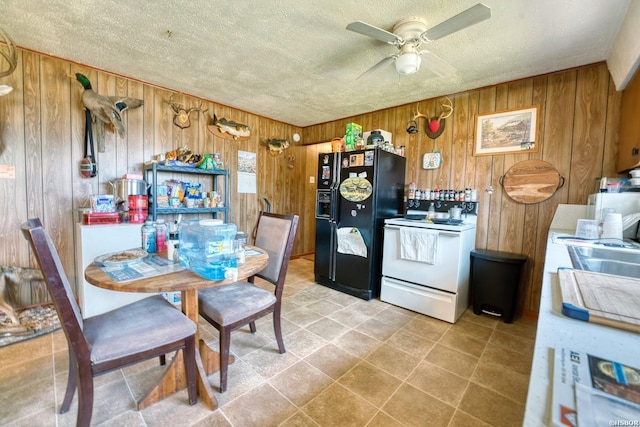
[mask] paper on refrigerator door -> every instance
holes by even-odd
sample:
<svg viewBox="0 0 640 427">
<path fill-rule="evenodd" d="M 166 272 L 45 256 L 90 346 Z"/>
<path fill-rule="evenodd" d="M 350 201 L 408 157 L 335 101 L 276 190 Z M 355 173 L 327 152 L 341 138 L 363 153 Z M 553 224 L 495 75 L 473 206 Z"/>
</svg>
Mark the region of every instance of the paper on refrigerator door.
<svg viewBox="0 0 640 427">
<path fill-rule="evenodd" d="M 367 258 L 367 247 L 358 229 L 353 227 L 346 227 L 337 229 L 338 245 L 338 253 L 347 254 L 359 256 Z"/>
</svg>

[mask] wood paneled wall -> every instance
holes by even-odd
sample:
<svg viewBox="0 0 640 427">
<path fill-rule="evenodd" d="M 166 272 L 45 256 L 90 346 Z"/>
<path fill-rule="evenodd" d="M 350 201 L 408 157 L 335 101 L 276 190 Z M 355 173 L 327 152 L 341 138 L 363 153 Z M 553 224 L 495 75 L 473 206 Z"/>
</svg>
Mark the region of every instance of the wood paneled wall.
<svg viewBox="0 0 640 427">
<path fill-rule="evenodd" d="M 352 121 L 363 125 L 363 130 L 384 129 L 392 132 L 394 145 L 404 145 L 407 159 L 406 182 L 416 181 L 418 188 L 478 188 L 480 203 L 475 247 L 523 254 L 528 257 L 518 306 L 528 314 L 538 314 L 540 292 L 548 229 L 558 204 L 586 204 L 588 194 L 595 192 L 595 179 L 602 176 L 616 177 L 617 135 L 621 94 L 616 92 L 605 63 L 577 69 L 450 95 L 454 105 L 453 115 L 447 119 L 444 133 L 434 141 L 424 134 L 425 120 L 419 120 L 420 133 L 412 135 L 406 133 L 407 121 L 418 111 L 431 117 L 439 115 L 444 97 L 426 100 L 305 128 L 303 132 L 303 142 L 327 141 L 344 133 L 346 123 Z M 533 153 L 485 156 L 472 156 L 475 133 L 475 119 L 478 114 L 528 107 L 532 105 L 540 106 L 538 137 L 539 150 Z M 525 205 L 516 202 L 503 192 L 499 179 L 515 164 L 526 159 L 540 159 L 551 163 L 565 179 L 565 184 L 549 199 L 541 203 Z M 441 151 L 443 158 L 443 165 L 437 170 L 422 170 L 422 155 L 433 150 Z M 485 191 L 491 187 L 494 193 Z"/>
<path fill-rule="evenodd" d="M 9 84 L 15 89 L 9 94 L 0 98 L 0 165 L 15 170 L 15 176 L 5 173 L 0 176 L 0 265 L 35 266 L 26 240 L 19 233 L 19 225 L 29 217 L 40 217 L 59 251 L 64 268 L 71 282 L 75 284 L 75 209 L 90 206 L 91 194 L 113 194 L 109 182 L 128 172 L 141 173 L 144 162 L 152 160 L 156 154 L 185 146 L 197 153 L 220 153 L 226 168 L 230 169 L 230 221 L 252 236 L 260 210 L 267 209 L 262 197 L 268 197 L 272 211 L 300 215 L 299 231 L 293 253 L 302 253 L 314 244 L 305 240 L 314 236 L 304 230 L 309 228 L 307 213 L 300 210 L 304 205 L 305 147 L 293 146 L 277 157 L 270 156 L 266 143 L 267 138 L 286 138 L 293 142 L 293 133 L 303 133 L 301 128 L 217 104 L 210 100 L 203 100 L 206 115 L 191 113 L 191 127 L 182 130 L 173 124 L 173 114 L 167 102 L 170 97 L 187 107 L 196 107 L 201 100 L 130 79 L 123 78 L 36 53 L 20 50 L 18 68 L 11 76 L 0 79 L 0 84 Z M 81 102 L 82 86 L 71 76 L 77 72 L 85 73 L 97 92 L 104 95 L 124 95 L 145 100 L 143 107 L 127 111 L 124 115 L 126 134 L 122 139 L 112 132 L 105 131 L 105 151 L 97 153 L 98 176 L 89 179 L 79 176 L 79 163 L 84 154 L 84 112 Z M 236 172 L 238 150 L 257 153 L 257 194 L 238 194 Z M 213 112 L 219 117 L 248 124 L 252 129 L 250 140 L 239 142 L 217 138 L 206 129 L 211 124 Z M 211 190 L 211 179 L 202 177 L 203 189 Z M 197 176 L 185 175 L 183 180 L 196 181 Z M 182 178 L 164 174 L 162 178 Z"/>
<path fill-rule="evenodd" d="M 28 51 L 19 51 L 19 66 L 11 76 L 0 79 L 0 83 L 13 85 L 14 91 L 0 99 L 0 164 L 15 168 L 15 177 L 0 174 L 0 265 L 34 266 L 26 241 L 18 234 L 19 225 L 29 217 L 41 217 L 59 252 L 66 271 L 73 283 L 75 279 L 74 235 L 75 209 L 89 205 L 90 194 L 111 193 L 108 182 L 127 172 L 140 172 L 143 164 L 159 153 L 185 146 L 196 152 L 218 152 L 231 172 L 230 220 L 251 236 L 260 210 L 266 208 L 262 198 L 268 197 L 272 211 L 300 214 L 300 224 L 293 253 L 302 254 L 314 252 L 315 181 L 318 153 L 332 150 L 329 142 L 334 136 L 343 136 L 346 123 L 353 121 L 363 125 L 365 130 L 380 128 L 392 132 L 395 145 L 405 145 L 407 164 L 406 182 L 416 181 L 420 187 L 461 188 L 469 186 L 479 189 L 480 206 L 476 247 L 526 254 L 529 260 L 520 295 L 520 307 L 527 312 L 537 314 L 547 232 L 556 207 L 560 203 L 584 204 L 599 176 L 616 176 L 615 167 L 620 100 L 604 63 L 564 72 L 450 95 L 454 105 L 454 114 L 447 119 L 445 132 L 434 141 L 424 134 L 424 120 L 419 121 L 421 132 L 415 135 L 406 134 L 406 125 L 417 109 L 428 116 L 438 115 L 444 98 L 431 99 L 313 126 L 304 129 L 218 104 L 213 100 L 202 100 L 207 116 L 192 114 L 190 128 L 180 129 L 172 124 L 172 113 L 166 101 L 174 94 L 174 101 L 189 107 L 198 105 L 200 99 Z M 80 178 L 78 164 L 83 155 L 84 117 L 81 101 L 82 87 L 70 76 L 77 72 L 87 75 L 98 93 L 142 98 L 145 103 L 143 107 L 125 112 L 126 136 L 122 139 L 107 131 L 105 152 L 98 153 L 98 176 L 90 179 Z M 535 153 L 474 157 L 472 152 L 476 114 L 540 105 L 539 130 L 539 151 Z M 553 164 L 566 180 L 566 184 L 545 202 L 528 206 L 516 203 L 503 193 L 499 180 L 514 163 L 530 158 L 544 160 Z M 257 152 L 257 194 L 238 194 L 235 174 L 238 150 Z M 228 141 L 213 136 L 207 129 L 214 111 L 217 116 L 248 124 L 252 130 L 251 138 L 245 142 Z M 269 156 L 265 141 L 271 137 L 288 138 L 293 145 L 279 157 Z M 433 150 L 441 151 L 445 162 L 437 170 L 422 170 L 422 154 Z M 301 143 L 294 146 L 292 136 L 295 132 L 303 134 Z M 485 190 L 491 186 L 494 191 L 491 195 Z"/>
</svg>

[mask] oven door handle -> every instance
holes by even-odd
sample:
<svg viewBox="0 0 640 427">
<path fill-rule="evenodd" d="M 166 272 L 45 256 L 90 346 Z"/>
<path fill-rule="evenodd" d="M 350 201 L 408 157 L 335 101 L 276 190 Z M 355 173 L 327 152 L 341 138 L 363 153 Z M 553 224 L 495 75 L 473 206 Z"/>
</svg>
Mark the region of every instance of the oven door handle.
<svg viewBox="0 0 640 427">
<path fill-rule="evenodd" d="M 461 236 L 459 232 L 452 232 L 443 230 L 427 229 L 432 231 L 436 231 L 441 235 L 455 237 Z M 390 229 L 399 230 L 403 228 L 420 228 L 418 227 L 407 227 L 392 225 L 385 225 L 385 228 Z"/>
</svg>

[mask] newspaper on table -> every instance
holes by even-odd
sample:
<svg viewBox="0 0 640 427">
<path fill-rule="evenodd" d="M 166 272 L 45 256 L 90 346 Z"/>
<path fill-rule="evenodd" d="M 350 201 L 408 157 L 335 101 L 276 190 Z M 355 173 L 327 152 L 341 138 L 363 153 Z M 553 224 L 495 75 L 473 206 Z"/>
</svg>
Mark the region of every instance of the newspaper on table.
<svg viewBox="0 0 640 427">
<path fill-rule="evenodd" d="M 140 262 L 130 263 L 125 263 L 114 265 L 106 265 L 97 261 L 94 262 L 98 266 L 116 282 L 125 282 L 143 278 L 152 277 L 182 270 L 186 267 L 158 255 L 149 254 L 140 260 Z"/>
<path fill-rule="evenodd" d="M 583 427 L 607 425 L 637 425 L 624 422 L 640 422 L 640 369 L 635 368 L 585 353 L 565 348 L 555 348 L 552 405 L 552 423 L 557 426 Z"/>
</svg>

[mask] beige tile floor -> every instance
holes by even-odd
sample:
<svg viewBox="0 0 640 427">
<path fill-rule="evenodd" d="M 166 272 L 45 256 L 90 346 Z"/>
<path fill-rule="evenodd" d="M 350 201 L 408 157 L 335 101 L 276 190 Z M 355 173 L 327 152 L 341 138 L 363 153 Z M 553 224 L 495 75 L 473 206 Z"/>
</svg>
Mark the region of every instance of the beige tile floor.
<svg viewBox="0 0 640 427">
<path fill-rule="evenodd" d="M 278 354 L 269 317 L 258 323 L 258 333 L 252 336 L 247 327 L 232 334 L 232 351 L 237 361 L 230 366 L 228 392 L 217 394 L 219 377 L 213 373 L 209 378 L 220 404 L 220 410 L 211 411 L 201 401 L 193 407 L 188 405 L 185 390 L 140 411 L 135 409 L 135 401 L 158 379 L 162 369 L 155 360 L 97 377 L 92 424 L 104 426 L 463 426 L 518 426 L 522 424 L 535 336 L 535 322 L 517 318 L 511 325 L 486 315 L 476 316 L 469 308 L 457 323 L 450 324 L 375 300 L 367 302 L 316 284 L 313 279 L 313 261 L 301 258 L 292 261 L 288 272 L 283 311 L 286 354 Z M 67 379 L 68 361 L 64 334 L 58 332 L 0 349 L 0 426 L 74 426 L 77 405 L 75 397 L 70 413 L 58 414 Z M 217 349 L 217 332 L 202 320 L 201 336 Z"/>
</svg>

